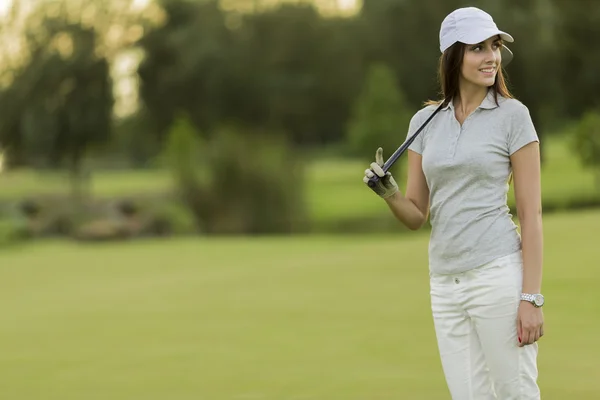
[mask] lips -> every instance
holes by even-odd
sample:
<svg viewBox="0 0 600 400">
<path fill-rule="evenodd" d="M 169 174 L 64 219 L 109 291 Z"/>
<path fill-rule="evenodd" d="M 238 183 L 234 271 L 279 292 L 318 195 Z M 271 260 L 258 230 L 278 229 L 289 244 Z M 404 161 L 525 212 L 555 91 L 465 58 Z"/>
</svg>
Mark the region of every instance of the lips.
<svg viewBox="0 0 600 400">
<path fill-rule="evenodd" d="M 486 68 L 484 69 L 480 69 L 479 71 L 486 73 L 493 73 L 495 70 L 495 68 Z"/>
</svg>

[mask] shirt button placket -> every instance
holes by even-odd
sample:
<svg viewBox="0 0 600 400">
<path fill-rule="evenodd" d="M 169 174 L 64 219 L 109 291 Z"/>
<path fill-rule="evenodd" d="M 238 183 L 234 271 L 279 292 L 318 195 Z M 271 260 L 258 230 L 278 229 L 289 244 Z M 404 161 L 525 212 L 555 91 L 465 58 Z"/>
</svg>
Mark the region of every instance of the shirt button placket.
<svg viewBox="0 0 600 400">
<path fill-rule="evenodd" d="M 457 129 L 454 134 L 452 140 L 451 148 L 449 153 L 450 155 L 451 160 L 455 157 L 458 141 L 461 134 L 463 130 L 463 127 L 456 121 L 458 125 Z"/>
</svg>

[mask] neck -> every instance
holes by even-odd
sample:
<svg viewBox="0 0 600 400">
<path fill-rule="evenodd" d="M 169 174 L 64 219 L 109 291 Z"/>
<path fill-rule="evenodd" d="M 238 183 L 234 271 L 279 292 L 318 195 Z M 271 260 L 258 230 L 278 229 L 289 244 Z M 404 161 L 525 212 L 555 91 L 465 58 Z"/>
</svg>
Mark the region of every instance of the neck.
<svg viewBox="0 0 600 400">
<path fill-rule="evenodd" d="M 476 85 L 461 84 L 459 91 L 459 97 L 454 100 L 454 107 L 460 111 L 464 115 L 468 115 L 480 105 L 487 95 L 489 88 Z"/>
</svg>

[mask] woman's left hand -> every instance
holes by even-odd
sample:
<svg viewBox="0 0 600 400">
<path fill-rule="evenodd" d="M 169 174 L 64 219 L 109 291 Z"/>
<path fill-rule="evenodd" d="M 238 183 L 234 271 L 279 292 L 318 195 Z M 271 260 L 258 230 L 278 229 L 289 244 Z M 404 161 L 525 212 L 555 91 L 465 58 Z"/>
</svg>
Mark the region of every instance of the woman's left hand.
<svg viewBox="0 0 600 400">
<path fill-rule="evenodd" d="M 519 339 L 519 348 L 531 344 L 532 344 L 540 339 L 544 335 L 543 322 L 543 313 L 541 308 L 536 307 L 532 304 L 526 301 L 521 301 L 518 311 L 517 332 Z"/>
</svg>

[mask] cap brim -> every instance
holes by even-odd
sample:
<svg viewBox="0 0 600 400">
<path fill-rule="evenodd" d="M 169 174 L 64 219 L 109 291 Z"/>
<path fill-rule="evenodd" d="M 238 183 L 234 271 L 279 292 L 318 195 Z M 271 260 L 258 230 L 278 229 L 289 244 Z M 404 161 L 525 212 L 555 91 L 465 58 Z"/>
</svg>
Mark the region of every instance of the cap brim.
<svg viewBox="0 0 600 400">
<path fill-rule="evenodd" d="M 512 52 L 508 47 L 504 46 L 503 46 L 501 50 L 501 55 L 502 59 L 501 63 L 503 67 L 505 67 L 513 60 L 514 56 Z"/>
<path fill-rule="evenodd" d="M 514 38 L 509 34 L 505 32 L 501 31 L 497 31 L 499 32 L 497 33 L 504 41 L 509 42 L 514 42 Z"/>
<path fill-rule="evenodd" d="M 513 43 L 514 39 L 511 35 L 503 31 L 495 29 L 486 29 L 479 32 L 473 33 L 467 37 L 463 37 L 459 40 L 466 44 L 472 45 L 483 42 L 495 36 L 500 36 L 503 41 Z"/>
</svg>

